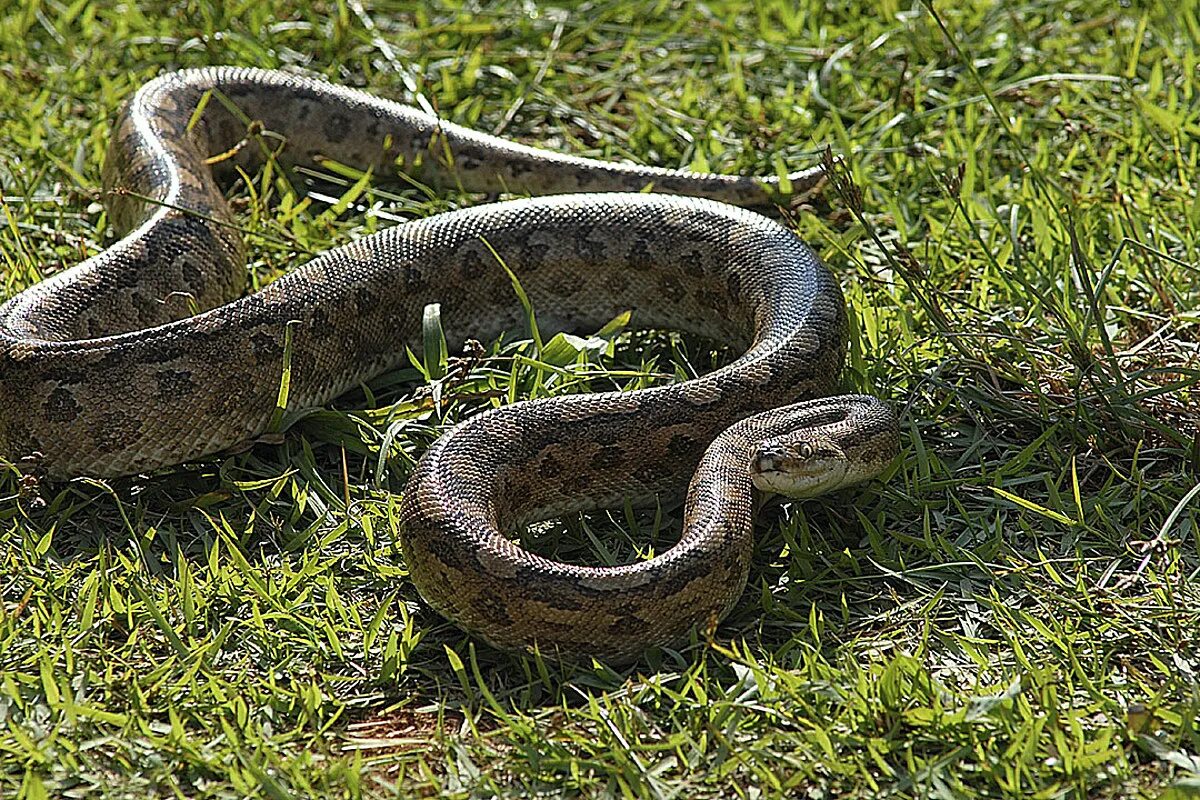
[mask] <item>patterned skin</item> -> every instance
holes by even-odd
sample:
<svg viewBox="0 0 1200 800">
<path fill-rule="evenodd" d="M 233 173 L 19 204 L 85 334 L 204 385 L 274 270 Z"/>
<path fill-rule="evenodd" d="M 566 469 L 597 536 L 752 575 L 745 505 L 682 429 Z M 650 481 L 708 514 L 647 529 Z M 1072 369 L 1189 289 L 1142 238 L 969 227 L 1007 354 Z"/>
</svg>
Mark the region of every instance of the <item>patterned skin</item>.
<svg viewBox="0 0 1200 800">
<path fill-rule="evenodd" d="M 779 188 L 773 179 L 698 174 L 583 159 L 527 147 L 438 120 L 406 106 L 309 78 L 256 69 L 212 68 L 166 74 L 137 91 L 117 120 L 104 171 L 112 219 L 124 237 L 101 253 L 0 305 L 0 455 L 30 460 L 51 477 L 127 475 L 200 458 L 254 438 L 273 416 L 291 331 L 289 409 L 316 406 L 404 360 L 405 348 L 419 340 L 423 306 L 439 301 L 448 340 L 486 339 L 521 326 L 523 315 L 497 256 L 516 273 L 544 322 L 566 329 L 593 330 L 629 308 L 639 326 L 680 329 L 746 348 L 737 362 L 697 380 L 635 392 L 554 398 L 515 404 L 471 419 L 442 438 L 423 459 L 404 493 L 400 538 L 416 586 L 434 607 L 496 645 L 624 660 L 725 614 L 744 586 L 749 555 L 752 479 L 769 491 L 790 485 L 778 467 L 818 473 L 822 489 L 871 477 L 888 465 L 898 448 L 894 416 L 870 397 L 828 398 L 779 410 L 801 398 L 823 398 L 833 390 L 845 350 L 847 319 L 837 282 L 807 246 L 779 224 L 736 206 L 768 206 Z M 472 191 L 552 196 L 490 204 L 410 222 L 326 252 L 258 292 L 243 297 L 245 250 L 220 187 L 241 169 L 252 173 L 263 163 L 265 143 L 277 143 L 284 165 L 331 159 L 388 177 L 398 168 L 422 182 Z M 649 562 L 611 569 L 573 567 L 530 556 L 501 535 L 519 522 L 678 488 L 693 478 L 681 545 Z M 789 176 L 795 192 L 814 187 L 822 173 L 814 169 Z"/>
</svg>

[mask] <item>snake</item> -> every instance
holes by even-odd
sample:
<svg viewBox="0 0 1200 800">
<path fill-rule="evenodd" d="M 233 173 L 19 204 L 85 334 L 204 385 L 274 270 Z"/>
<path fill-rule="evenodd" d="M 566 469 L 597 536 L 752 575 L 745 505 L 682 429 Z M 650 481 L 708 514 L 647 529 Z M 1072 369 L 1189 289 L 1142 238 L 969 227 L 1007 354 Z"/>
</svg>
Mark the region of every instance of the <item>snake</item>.
<svg viewBox="0 0 1200 800">
<path fill-rule="evenodd" d="M 762 492 L 808 497 L 879 476 L 898 454 L 898 423 L 888 404 L 871 396 L 836 394 L 850 330 L 845 302 L 836 277 L 792 230 L 756 211 L 821 181 L 819 167 L 780 179 L 709 174 L 576 157 L 487 135 L 409 106 L 315 77 L 257 68 L 211 67 L 164 73 L 138 88 L 116 117 L 102 171 L 108 218 L 120 238 L 90 258 L 35 283 L 0 306 L 0 456 L 50 479 L 130 476 L 209 457 L 256 439 L 289 411 L 316 407 L 406 361 L 410 346 L 420 341 L 422 311 L 436 302 L 447 341 L 489 340 L 527 327 L 526 313 L 513 290 L 517 280 L 544 329 L 590 332 L 628 311 L 634 327 L 688 332 L 741 352 L 730 363 L 704 375 L 649 388 L 556 396 L 499 405 L 453 426 L 428 448 L 404 484 L 395 533 L 410 579 L 429 606 L 478 638 L 499 648 L 623 661 L 722 620 L 745 589 L 753 545 L 753 513 Z M 511 197 L 404 222 L 331 249 L 248 294 L 246 246 L 225 189 L 269 167 L 284 175 L 309 163 L 350 165 L 379 180 Z M 683 492 L 686 496 L 680 541 L 652 557 L 616 566 L 568 565 L 530 553 L 510 536 L 538 520 Z"/>
</svg>

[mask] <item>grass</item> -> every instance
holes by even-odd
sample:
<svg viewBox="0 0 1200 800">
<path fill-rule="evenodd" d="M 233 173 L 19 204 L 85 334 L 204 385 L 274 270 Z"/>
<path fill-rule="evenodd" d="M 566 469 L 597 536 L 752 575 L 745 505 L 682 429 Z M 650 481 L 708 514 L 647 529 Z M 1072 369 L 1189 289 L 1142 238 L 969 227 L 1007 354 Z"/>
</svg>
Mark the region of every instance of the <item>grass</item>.
<svg viewBox="0 0 1200 800">
<path fill-rule="evenodd" d="M 24 0 L 0 10 L 0 297 L 8 297 L 110 242 L 98 179 L 111 117 L 136 86 L 167 68 L 221 63 L 301 67 L 387 95 L 426 102 L 449 119 L 582 155 L 764 174 L 817 162 L 826 146 L 845 160 L 844 180 L 791 220 L 840 276 L 858 324 L 844 383 L 892 399 L 903 414 L 904 460 L 888 481 L 827 499 L 765 508 L 748 592 L 716 635 L 617 672 L 601 664 L 572 668 L 486 649 L 420 605 L 393 540 L 397 491 L 416 457 L 456 419 L 518 397 L 647 385 L 704 371 L 730 354 L 676 335 L 609 330 L 600 339 L 488 342 L 483 357 L 449 362 L 435 342 L 418 360 L 292 425 L 279 442 L 139 480 L 38 485 L 5 466 L 0 493 L 0 797 L 614 796 L 619 797 L 1184 797 L 1200 792 L 1200 603 L 1196 489 L 1200 446 L 1196 409 L 1200 16 L 1195 3 L 1016 0 L 1012 2 L 632 2 L 459 4 L 304 0 L 213 3 Z M 349 237 L 477 199 L 368 186 L 296 191 L 268 177 L 240 193 L 255 285 Z M 530 540 L 540 551 L 589 563 L 616 563 L 668 545 L 679 524 L 677 508 L 572 519 Z"/>
</svg>

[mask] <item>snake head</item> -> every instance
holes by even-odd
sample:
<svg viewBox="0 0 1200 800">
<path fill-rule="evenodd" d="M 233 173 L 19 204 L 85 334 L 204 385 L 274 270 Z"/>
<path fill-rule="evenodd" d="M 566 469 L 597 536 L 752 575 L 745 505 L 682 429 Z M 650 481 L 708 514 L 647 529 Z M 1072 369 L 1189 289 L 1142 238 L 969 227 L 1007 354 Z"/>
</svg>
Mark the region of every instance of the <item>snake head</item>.
<svg viewBox="0 0 1200 800">
<path fill-rule="evenodd" d="M 813 497 L 833 490 L 850 481 L 845 480 L 850 467 L 846 455 L 833 439 L 811 436 L 801 439 L 797 437 L 779 438 L 765 441 L 758 446 L 752 465 L 751 479 L 758 490 L 798 498 Z"/>
<path fill-rule="evenodd" d="M 778 411 L 781 419 L 772 426 L 774 435 L 761 441 L 754 447 L 750 470 L 752 482 L 758 490 L 796 498 L 809 498 L 876 477 L 886 469 L 900 451 L 896 417 L 890 407 L 875 398 L 860 396 L 846 396 L 799 404 Z"/>
</svg>

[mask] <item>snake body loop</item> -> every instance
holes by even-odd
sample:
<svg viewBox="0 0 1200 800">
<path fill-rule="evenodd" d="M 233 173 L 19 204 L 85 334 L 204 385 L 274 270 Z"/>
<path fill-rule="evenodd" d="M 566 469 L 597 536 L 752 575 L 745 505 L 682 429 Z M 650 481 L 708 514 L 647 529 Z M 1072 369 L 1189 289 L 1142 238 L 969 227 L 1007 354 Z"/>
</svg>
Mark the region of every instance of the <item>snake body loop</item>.
<svg viewBox="0 0 1200 800">
<path fill-rule="evenodd" d="M 636 325 L 685 330 L 746 348 L 737 362 L 699 379 L 635 392 L 562 397 L 515 404 L 472 418 L 441 439 L 423 458 L 401 501 L 401 543 L 416 586 L 431 605 L 501 647 L 528 646 L 625 658 L 723 615 L 742 589 L 749 557 L 750 491 L 746 460 L 755 443 L 782 423 L 778 406 L 831 393 L 842 361 L 848 325 L 838 284 L 807 246 L 777 223 L 732 205 L 763 205 L 771 201 L 772 181 L 690 173 L 586 160 L 529 148 L 440 121 L 409 107 L 316 80 L 261 69 L 211 68 L 166 74 L 139 89 L 118 118 L 105 167 L 111 218 L 124 237 L 103 252 L 26 290 L 0 307 L 0 453 L 12 460 L 33 456 L 51 477 L 125 475 L 197 459 L 251 439 L 266 429 L 274 413 L 286 357 L 290 371 L 289 410 L 314 406 L 403 361 L 406 348 L 419 341 L 421 308 L 440 301 L 447 340 L 486 339 L 521 326 L 523 315 L 499 260 L 516 274 L 546 327 L 591 331 L 629 309 Z M 417 181 L 469 190 L 553 196 L 490 204 L 407 223 L 328 251 L 256 293 L 243 296 L 245 251 L 221 187 L 241 171 L 252 175 L 272 148 L 284 166 L 328 159 L 386 176 L 398 165 Z M 500 534 L 523 520 L 640 497 L 685 485 L 696 466 L 681 545 L 649 562 L 609 569 L 571 567 L 531 556 Z M 797 412 L 852 437 L 872 431 L 867 474 L 891 458 L 894 421 L 884 406 L 865 397 L 814 400 Z M 816 171 L 790 176 L 796 190 L 815 184 Z"/>
</svg>

